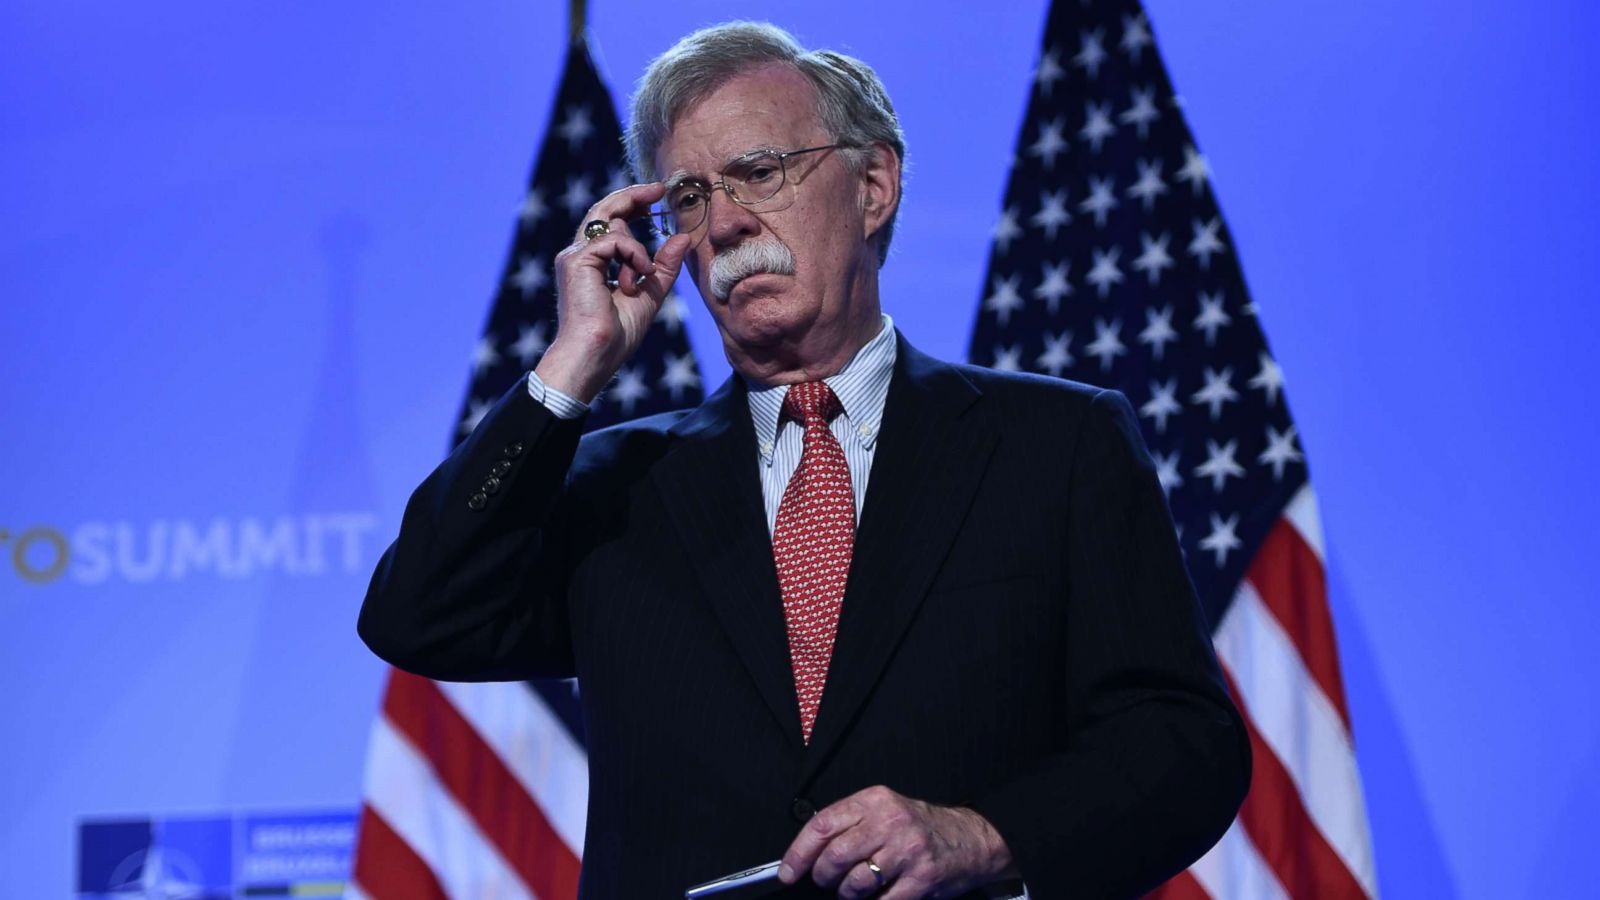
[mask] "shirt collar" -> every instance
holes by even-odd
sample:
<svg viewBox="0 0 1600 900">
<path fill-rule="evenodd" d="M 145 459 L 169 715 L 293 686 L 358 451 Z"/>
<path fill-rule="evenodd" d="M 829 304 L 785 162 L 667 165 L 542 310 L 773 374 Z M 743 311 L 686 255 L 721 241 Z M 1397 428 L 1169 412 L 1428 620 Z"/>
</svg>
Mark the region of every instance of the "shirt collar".
<svg viewBox="0 0 1600 900">
<path fill-rule="evenodd" d="M 863 449 L 870 451 L 878 435 L 897 352 L 893 322 L 890 316 L 883 314 L 881 331 L 864 346 L 839 373 L 824 379 L 840 401 L 845 421 L 850 425 L 849 432 Z M 764 465 L 771 465 L 781 419 L 782 407 L 788 389 L 787 385 L 764 387 L 749 385 L 748 399 L 757 441 L 757 449 Z"/>
</svg>

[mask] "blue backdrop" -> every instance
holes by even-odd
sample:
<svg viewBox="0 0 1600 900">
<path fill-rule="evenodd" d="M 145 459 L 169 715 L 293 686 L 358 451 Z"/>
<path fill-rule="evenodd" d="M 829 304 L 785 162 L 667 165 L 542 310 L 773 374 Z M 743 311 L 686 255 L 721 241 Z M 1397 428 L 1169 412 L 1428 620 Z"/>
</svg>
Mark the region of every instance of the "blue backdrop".
<svg viewBox="0 0 1600 900">
<path fill-rule="evenodd" d="M 394 532 L 405 497 L 442 454 L 562 60 L 565 3 L 8 2 L 0 11 L 0 474 L 0 719 L 5 729 L 0 838 L 9 897 L 65 896 L 73 891 L 75 831 L 84 818 L 353 809 L 383 669 L 357 641 L 352 623 L 373 561 Z M 1384 893 L 1394 897 L 1577 896 L 1591 891 L 1600 773 L 1596 441 L 1589 399 L 1596 384 L 1600 86 L 1593 49 L 1600 8 L 1583 2 L 1147 2 L 1156 35 L 1200 143 L 1288 387 L 1326 522 L 1335 613 Z M 1044 18 L 1045 4 L 818 1 L 790 4 L 597 0 L 591 18 L 602 66 L 620 98 L 646 61 L 692 26 L 755 13 L 875 63 L 895 96 L 910 141 L 910 179 L 896 253 L 884 273 L 887 310 L 926 351 L 962 356 Z M 691 334 L 713 385 L 728 372 L 703 311 Z"/>
</svg>

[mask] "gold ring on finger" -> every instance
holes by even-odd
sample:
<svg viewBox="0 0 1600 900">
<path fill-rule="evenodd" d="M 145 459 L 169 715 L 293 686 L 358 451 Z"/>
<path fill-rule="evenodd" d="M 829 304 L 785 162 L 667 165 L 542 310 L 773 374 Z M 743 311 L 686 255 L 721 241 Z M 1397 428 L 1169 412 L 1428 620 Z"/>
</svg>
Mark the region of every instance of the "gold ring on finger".
<svg viewBox="0 0 1600 900">
<path fill-rule="evenodd" d="M 866 861 L 866 865 L 869 871 L 873 876 L 876 882 L 876 886 L 880 891 L 885 885 L 885 881 L 882 868 L 874 861 L 870 859 Z"/>
<path fill-rule="evenodd" d="M 586 223 L 583 228 L 583 233 L 586 239 L 591 241 L 607 234 L 611 231 L 608 221 L 596 219 Z"/>
</svg>

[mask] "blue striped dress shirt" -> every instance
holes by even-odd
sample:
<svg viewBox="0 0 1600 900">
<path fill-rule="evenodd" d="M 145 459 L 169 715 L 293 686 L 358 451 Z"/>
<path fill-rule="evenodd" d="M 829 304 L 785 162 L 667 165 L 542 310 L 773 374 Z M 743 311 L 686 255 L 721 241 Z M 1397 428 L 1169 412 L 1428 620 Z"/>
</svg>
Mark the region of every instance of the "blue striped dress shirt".
<svg viewBox="0 0 1600 900">
<path fill-rule="evenodd" d="M 843 412 L 830 423 L 830 428 L 843 449 L 851 475 L 857 521 L 859 521 L 897 350 L 892 319 L 885 313 L 879 333 L 863 347 L 840 372 L 824 380 L 839 399 Z M 782 496 L 800 460 L 803 429 L 799 423 L 782 417 L 782 406 L 788 390 L 787 385 L 765 386 L 750 384 L 748 398 L 755 433 L 767 524 L 770 535 L 775 523 Z M 546 384 L 534 373 L 528 376 L 529 394 L 561 419 L 577 418 L 588 410 L 588 405 Z"/>
</svg>

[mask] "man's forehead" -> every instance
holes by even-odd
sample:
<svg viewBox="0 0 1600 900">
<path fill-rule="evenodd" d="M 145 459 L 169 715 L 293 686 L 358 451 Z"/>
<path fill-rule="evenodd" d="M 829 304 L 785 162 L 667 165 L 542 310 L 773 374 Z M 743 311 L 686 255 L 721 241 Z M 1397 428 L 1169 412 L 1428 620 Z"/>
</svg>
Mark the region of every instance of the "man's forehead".
<svg viewBox="0 0 1600 900">
<path fill-rule="evenodd" d="M 827 136 L 816 110 L 814 87 L 797 70 L 786 66 L 779 68 L 769 67 L 738 75 L 676 115 L 657 151 L 657 163 L 664 180 L 679 175 L 704 176 L 718 171 L 755 150 L 793 150 L 807 140 Z"/>
</svg>

